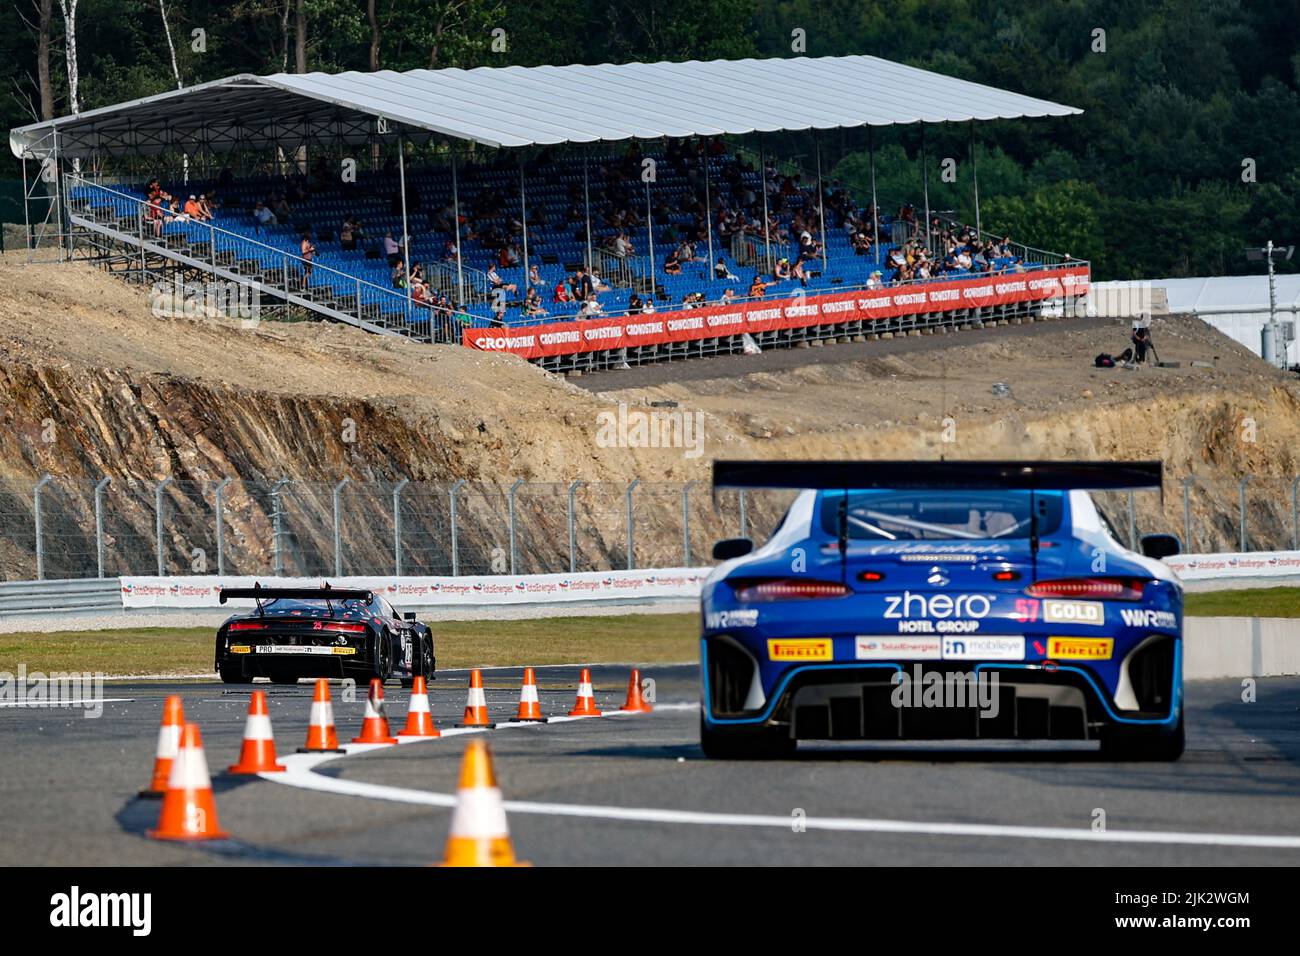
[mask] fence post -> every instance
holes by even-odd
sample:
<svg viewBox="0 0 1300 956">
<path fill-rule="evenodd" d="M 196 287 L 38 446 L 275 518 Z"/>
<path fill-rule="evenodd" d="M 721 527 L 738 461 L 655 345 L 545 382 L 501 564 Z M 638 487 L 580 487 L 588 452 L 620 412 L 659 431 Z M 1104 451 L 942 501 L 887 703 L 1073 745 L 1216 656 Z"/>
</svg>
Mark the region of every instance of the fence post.
<svg viewBox="0 0 1300 956">
<path fill-rule="evenodd" d="M 1128 527 L 1129 549 L 1136 551 L 1138 547 L 1136 522 L 1134 504 L 1134 491 L 1130 489 L 1127 493 L 1127 509 Z"/>
<path fill-rule="evenodd" d="M 336 577 L 342 577 L 341 542 L 341 493 L 344 487 L 350 482 L 350 478 L 345 477 L 334 486 L 332 496 L 333 512 L 334 564 L 334 573 Z"/>
<path fill-rule="evenodd" d="M 1292 489 L 1292 508 L 1293 530 L 1293 550 L 1300 550 L 1300 500 L 1296 497 L 1300 488 L 1300 476 L 1293 478 Z"/>
<path fill-rule="evenodd" d="M 691 552 L 689 522 L 689 491 L 696 482 L 692 480 L 685 483 L 682 492 L 682 512 L 683 534 L 683 567 L 691 567 Z"/>
<path fill-rule="evenodd" d="M 1248 474 L 1243 476 L 1239 484 L 1239 519 L 1240 523 L 1239 534 L 1239 552 L 1244 553 L 1248 551 L 1247 513 L 1246 496 L 1246 487 L 1252 477 Z"/>
<path fill-rule="evenodd" d="M 94 502 L 96 537 L 97 576 L 103 579 L 105 570 L 104 561 L 104 550 L 102 496 L 104 488 L 111 483 L 111 477 L 106 476 L 97 483 L 94 489 Z"/>
<path fill-rule="evenodd" d="M 748 536 L 747 502 L 746 495 L 746 489 L 739 489 L 739 522 L 740 520 L 739 536 L 743 538 Z"/>
<path fill-rule="evenodd" d="M 581 480 L 575 480 L 568 487 L 567 518 L 567 525 L 569 545 L 569 573 L 576 573 L 576 536 L 575 513 L 575 496 L 577 488 L 586 483 Z"/>
<path fill-rule="evenodd" d="M 509 559 L 510 573 L 513 575 L 517 573 L 516 567 L 517 561 L 516 534 L 516 496 L 518 488 L 525 483 L 525 479 L 517 479 L 511 486 L 508 497 L 508 515 Z"/>
<path fill-rule="evenodd" d="M 1190 498 L 1190 488 L 1196 479 L 1195 475 L 1188 475 L 1182 480 L 1183 496 L 1183 514 L 1184 548 L 1186 552 L 1193 553 L 1195 550 L 1191 527 Z"/>
<path fill-rule="evenodd" d="M 214 493 L 214 500 L 216 523 L 217 569 L 218 576 L 224 576 L 224 532 L 223 509 L 223 493 L 225 488 L 234 480 L 227 476 L 217 484 Z"/>
<path fill-rule="evenodd" d="M 171 484 L 173 480 L 170 476 L 161 480 L 155 488 L 155 535 L 157 571 L 159 577 L 166 575 L 163 547 L 163 501 L 162 494 L 167 485 Z"/>
<path fill-rule="evenodd" d="M 401 577 L 402 573 L 401 556 L 401 527 L 400 498 L 402 490 L 409 482 L 409 478 L 402 478 L 397 483 L 392 493 L 394 530 L 394 558 L 395 576 Z"/>
<path fill-rule="evenodd" d="M 627 558 L 626 562 L 627 570 L 635 569 L 634 548 L 634 528 L 633 495 L 634 490 L 641 483 L 639 478 L 629 483 L 626 492 L 626 520 L 627 524 L 626 539 Z"/>
<path fill-rule="evenodd" d="M 36 564 L 36 575 L 38 580 L 44 580 L 44 557 L 43 532 L 41 510 L 41 489 L 48 483 L 53 480 L 53 475 L 46 474 L 35 484 L 33 491 Z"/>
<path fill-rule="evenodd" d="M 283 561 L 281 539 L 283 528 L 283 515 L 280 503 L 280 490 L 289 483 L 289 479 L 283 477 L 273 485 L 270 494 L 273 510 L 272 514 L 273 522 L 273 573 L 277 576 L 283 576 Z"/>
<path fill-rule="evenodd" d="M 457 496 L 460 489 L 467 479 L 458 479 L 452 486 L 449 492 L 450 503 L 449 510 L 451 541 L 452 576 L 459 576 L 458 536 L 457 525 Z"/>
</svg>

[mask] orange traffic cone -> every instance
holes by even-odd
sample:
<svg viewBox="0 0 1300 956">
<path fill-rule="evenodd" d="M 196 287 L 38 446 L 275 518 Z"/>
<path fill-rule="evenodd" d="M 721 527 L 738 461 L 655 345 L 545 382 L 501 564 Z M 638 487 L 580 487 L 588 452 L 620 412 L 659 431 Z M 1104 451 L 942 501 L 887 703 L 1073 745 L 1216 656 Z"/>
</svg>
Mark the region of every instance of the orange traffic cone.
<svg viewBox="0 0 1300 956">
<path fill-rule="evenodd" d="M 464 713 L 463 721 L 456 726 L 461 727 L 490 727 L 495 726 L 489 722 L 485 696 L 482 683 L 482 677 L 479 669 L 473 669 L 471 673 L 466 706 Z"/>
<path fill-rule="evenodd" d="M 228 772 L 234 774 L 252 774 L 285 771 L 285 767 L 277 763 L 273 734 L 265 692 L 255 690 L 251 695 L 239 762 L 229 767 Z"/>
<path fill-rule="evenodd" d="M 641 687 L 641 676 L 638 668 L 633 668 L 631 672 L 628 685 L 626 701 L 622 709 L 626 712 L 650 712 L 654 709 L 651 704 L 643 698 Z"/>
<path fill-rule="evenodd" d="M 575 705 L 573 709 L 569 711 L 568 716 L 600 716 L 601 712 L 595 704 L 589 669 L 583 668 L 581 672 Z"/>
<path fill-rule="evenodd" d="M 397 737 L 437 737 L 442 736 L 432 720 L 426 681 L 423 676 L 416 676 L 413 680 L 408 710 L 408 718 L 404 729 L 399 733 Z"/>
<path fill-rule="evenodd" d="M 546 722 L 547 718 L 541 715 L 537 686 L 533 667 L 526 667 L 524 672 L 518 711 L 516 719 L 520 721 L 533 722 Z"/>
<path fill-rule="evenodd" d="M 384 700 L 383 682 L 378 678 L 372 678 L 370 684 L 361 734 L 353 739 L 352 743 L 393 744 L 398 741 L 390 735 Z"/>
<path fill-rule="evenodd" d="M 309 727 L 305 746 L 297 750 L 301 753 L 322 752 L 344 753 L 338 744 L 335 728 L 328 679 L 320 678 L 316 682 L 310 714 Z"/>
<path fill-rule="evenodd" d="M 455 807 L 442 866 L 465 867 L 508 866 L 528 866 L 516 860 L 510 839 L 501 794 L 497 784 L 487 743 L 481 739 L 470 739 L 462 764 Z"/>
<path fill-rule="evenodd" d="M 177 694 L 166 697 L 157 743 L 154 767 L 151 782 L 148 788 L 139 792 L 139 797 L 150 798 L 161 798 L 166 791 L 172 765 L 177 753 L 184 724 L 184 718 L 182 698 Z"/>
<path fill-rule="evenodd" d="M 147 831 L 148 838 L 166 840 L 199 840 L 228 838 L 229 834 L 220 830 L 209 774 L 198 725 L 188 722 L 183 729 L 177 755 L 173 762 L 156 829 Z"/>
</svg>

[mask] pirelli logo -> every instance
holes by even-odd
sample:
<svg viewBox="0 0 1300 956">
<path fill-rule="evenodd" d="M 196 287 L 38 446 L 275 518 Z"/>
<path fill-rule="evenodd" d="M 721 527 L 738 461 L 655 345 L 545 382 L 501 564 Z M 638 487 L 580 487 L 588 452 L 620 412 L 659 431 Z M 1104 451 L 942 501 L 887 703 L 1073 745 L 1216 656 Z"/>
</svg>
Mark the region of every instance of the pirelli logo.
<svg viewBox="0 0 1300 956">
<path fill-rule="evenodd" d="M 1074 659 L 1083 660 L 1106 660 L 1111 658 L 1113 653 L 1113 639 L 1092 638 L 1052 637 L 1049 641 L 1048 658 L 1064 660 Z"/>
<path fill-rule="evenodd" d="M 833 661 L 833 641 L 829 638 L 816 638 L 814 639 L 768 639 L 768 658 L 775 661 Z"/>
</svg>

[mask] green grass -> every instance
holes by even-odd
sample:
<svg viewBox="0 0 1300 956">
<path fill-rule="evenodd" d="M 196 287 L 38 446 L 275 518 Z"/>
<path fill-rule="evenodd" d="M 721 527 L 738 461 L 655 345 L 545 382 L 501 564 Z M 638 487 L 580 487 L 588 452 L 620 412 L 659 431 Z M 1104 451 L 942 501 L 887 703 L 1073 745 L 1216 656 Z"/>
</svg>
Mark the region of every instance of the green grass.
<svg viewBox="0 0 1300 956">
<path fill-rule="evenodd" d="M 1191 616 L 1232 616 L 1300 618 L 1300 587 L 1275 587 L 1188 593 L 1185 597 L 1185 614 Z"/>
<path fill-rule="evenodd" d="M 550 618 L 531 620 L 433 623 L 439 669 L 480 666 L 570 663 L 662 663 L 695 660 L 698 655 L 698 614 L 668 614 Z M 152 674 L 204 674 L 212 672 L 214 628 L 142 628 L 136 629 L 0 634 L 0 671 L 15 672 L 21 662 L 29 672 L 100 672 L 113 675 Z"/>
<path fill-rule="evenodd" d="M 584 617 L 564 617 L 508 621 L 440 622 L 434 624 L 439 668 L 570 663 L 662 663 L 698 659 L 698 617 L 697 613 Z M 117 675 L 146 674 L 211 674 L 214 629 L 206 628 L 163 628 L 0 634 L 0 671 L 15 672 L 20 662 L 31 672 L 86 671 Z M 1190 616 L 1227 616 L 1300 617 L 1300 588 L 1280 587 L 1191 593 L 1186 596 L 1185 613 Z"/>
</svg>

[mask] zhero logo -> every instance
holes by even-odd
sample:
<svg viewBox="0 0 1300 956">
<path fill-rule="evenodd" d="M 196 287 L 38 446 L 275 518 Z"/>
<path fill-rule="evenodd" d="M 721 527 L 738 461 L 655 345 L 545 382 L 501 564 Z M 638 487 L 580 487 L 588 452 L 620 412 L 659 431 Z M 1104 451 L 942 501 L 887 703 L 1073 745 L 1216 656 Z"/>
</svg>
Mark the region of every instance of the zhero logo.
<svg viewBox="0 0 1300 956">
<path fill-rule="evenodd" d="M 899 621 L 898 626 L 899 633 L 972 633 L 979 629 L 979 621 L 990 613 L 993 596 L 981 594 L 915 594 L 906 590 L 902 595 L 886 596 L 883 617 Z"/>
<path fill-rule="evenodd" d="M 1174 612 L 1145 609 L 1134 609 L 1130 608 L 1119 611 L 1126 626 L 1161 629 L 1177 629 L 1177 616 Z"/>
<path fill-rule="evenodd" d="M 1044 622 L 1096 626 L 1104 626 L 1105 608 L 1103 602 L 1089 601 L 1044 600 L 1042 604 L 1043 618 Z"/>
<path fill-rule="evenodd" d="M 716 612 L 712 612 L 706 615 L 706 629 L 717 629 L 733 627 L 756 627 L 760 613 L 756 610 L 736 610 Z"/>
</svg>

